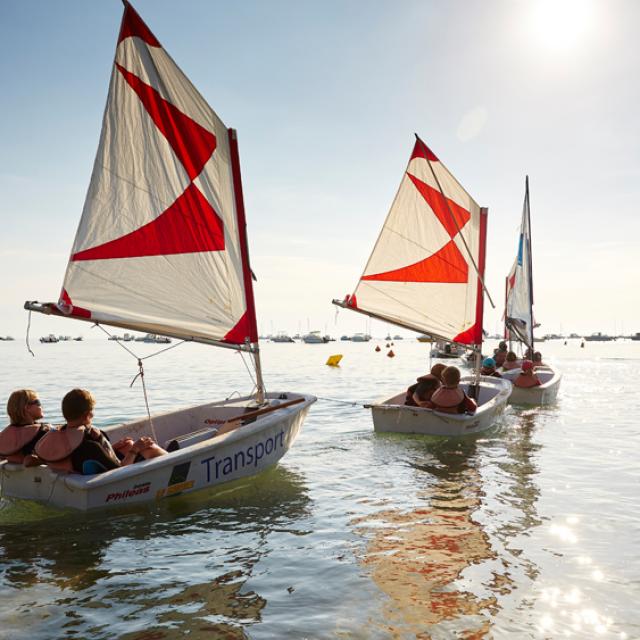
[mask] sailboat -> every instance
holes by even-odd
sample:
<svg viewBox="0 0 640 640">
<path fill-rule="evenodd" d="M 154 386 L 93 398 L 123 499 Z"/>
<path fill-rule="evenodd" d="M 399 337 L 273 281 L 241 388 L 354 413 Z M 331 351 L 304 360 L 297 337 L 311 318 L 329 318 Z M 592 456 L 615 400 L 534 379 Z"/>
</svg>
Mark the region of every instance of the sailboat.
<svg viewBox="0 0 640 640">
<path fill-rule="evenodd" d="M 417 137 L 398 191 L 363 273 L 353 292 L 342 300 L 333 300 L 334 304 L 452 344 L 473 347 L 476 352 L 476 375 L 461 378 L 461 387 L 474 396 L 479 406 L 475 414 L 452 414 L 404 405 L 406 386 L 392 396 L 370 405 L 375 431 L 456 436 L 479 432 L 491 427 L 504 408 L 511 390 L 511 383 L 497 378 L 480 376 L 479 369 L 482 340 L 483 304 L 487 210 L 478 205 L 421 139 Z"/>
<path fill-rule="evenodd" d="M 514 340 L 521 342 L 533 355 L 534 351 L 534 331 L 535 324 L 533 310 L 533 282 L 529 185 L 528 175 L 525 181 L 525 194 L 517 256 L 506 280 L 506 301 L 505 318 L 506 336 L 510 342 Z M 555 401 L 559 388 L 562 374 L 549 366 L 536 367 L 535 372 L 542 385 L 529 388 L 514 387 L 509 402 L 513 404 L 547 404 Z M 518 368 L 503 372 L 504 377 L 513 381 L 522 371 Z"/>
<path fill-rule="evenodd" d="M 207 488 L 258 473 L 277 462 L 292 446 L 315 396 L 283 391 L 266 393 L 262 377 L 236 132 L 227 128 L 171 58 L 131 5 L 125 3 L 98 149 L 86 200 L 57 303 L 26 302 L 25 307 L 31 311 L 231 349 L 248 354 L 255 369 L 255 392 L 245 397 L 229 399 L 148 416 L 105 429 L 113 443 L 124 436 L 151 436 L 171 453 L 92 476 L 59 474 L 45 466 L 26 468 L 4 462 L 0 472 L 4 496 L 30 499 L 83 510 L 142 502 Z"/>
</svg>

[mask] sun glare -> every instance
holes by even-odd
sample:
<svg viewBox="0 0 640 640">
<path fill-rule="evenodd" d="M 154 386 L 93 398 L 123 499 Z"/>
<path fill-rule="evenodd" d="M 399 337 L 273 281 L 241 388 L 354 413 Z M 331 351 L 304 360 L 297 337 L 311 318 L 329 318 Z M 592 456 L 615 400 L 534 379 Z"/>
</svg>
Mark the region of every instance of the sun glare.
<svg viewBox="0 0 640 640">
<path fill-rule="evenodd" d="M 536 41 L 545 49 L 554 53 L 568 52 L 576 48 L 594 28 L 596 20 L 594 0 L 535 0 L 529 4 L 530 9 L 528 23 L 532 34 Z"/>
</svg>

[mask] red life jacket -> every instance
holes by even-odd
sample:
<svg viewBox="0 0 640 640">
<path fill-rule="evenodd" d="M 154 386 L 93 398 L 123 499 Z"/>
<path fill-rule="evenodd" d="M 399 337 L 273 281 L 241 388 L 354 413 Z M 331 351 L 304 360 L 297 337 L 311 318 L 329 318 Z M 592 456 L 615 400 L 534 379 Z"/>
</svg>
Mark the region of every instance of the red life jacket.
<svg viewBox="0 0 640 640">
<path fill-rule="evenodd" d="M 521 388 L 530 388 L 541 385 L 541 383 L 537 376 L 533 375 L 526 375 L 521 373 L 513 382 L 514 386 Z"/>
<path fill-rule="evenodd" d="M 464 411 L 465 395 L 463 391 L 460 387 L 452 388 L 445 387 L 443 386 L 436 390 L 432 396 L 431 401 L 434 405 L 434 410 L 449 413 L 460 413 Z"/>
<path fill-rule="evenodd" d="M 20 451 L 35 439 L 41 427 L 38 423 L 30 425 L 8 425 L 0 434 L 0 457 L 4 457 L 8 462 L 22 464 L 25 456 Z"/>
<path fill-rule="evenodd" d="M 43 437 L 37 444 L 35 448 L 35 452 L 40 458 L 46 462 L 49 467 L 56 471 L 71 473 L 75 471 L 72 464 L 71 455 L 82 443 L 85 437 L 86 431 L 84 427 L 74 429 L 63 429 L 52 430 Z"/>
</svg>

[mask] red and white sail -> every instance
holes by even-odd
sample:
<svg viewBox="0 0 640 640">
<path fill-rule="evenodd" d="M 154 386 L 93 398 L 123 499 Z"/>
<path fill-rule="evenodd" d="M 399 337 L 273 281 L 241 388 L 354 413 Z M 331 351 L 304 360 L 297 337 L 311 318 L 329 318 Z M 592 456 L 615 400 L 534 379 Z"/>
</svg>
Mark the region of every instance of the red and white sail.
<svg viewBox="0 0 640 640">
<path fill-rule="evenodd" d="M 519 340 L 531 348 L 533 344 L 533 330 L 534 326 L 533 307 L 532 267 L 531 246 L 530 215 L 528 177 L 527 177 L 517 257 L 507 279 L 507 285 L 505 323 L 509 338 Z"/>
<path fill-rule="evenodd" d="M 484 271 L 484 239 L 486 232 L 486 214 L 424 143 L 417 140 L 396 196 L 363 274 L 352 295 L 346 298 L 344 305 L 390 322 L 451 341 L 467 344 L 480 344 L 482 340 L 483 289 L 479 277 Z"/>
<path fill-rule="evenodd" d="M 238 344 L 258 341 L 245 234 L 235 138 L 185 76 L 129 3 L 125 5 L 98 150 L 82 215 L 68 265 L 58 308 L 65 314 L 143 331 Z"/>
</svg>

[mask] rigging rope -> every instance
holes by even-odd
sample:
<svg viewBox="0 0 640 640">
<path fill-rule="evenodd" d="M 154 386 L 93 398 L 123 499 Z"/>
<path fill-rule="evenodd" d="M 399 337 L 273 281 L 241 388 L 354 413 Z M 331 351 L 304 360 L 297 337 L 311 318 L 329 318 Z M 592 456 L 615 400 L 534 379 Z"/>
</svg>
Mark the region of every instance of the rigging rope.
<svg viewBox="0 0 640 640">
<path fill-rule="evenodd" d="M 36 356 L 35 355 L 31 349 L 30 347 L 29 340 L 31 321 L 31 316 L 32 312 L 33 311 L 29 310 L 28 317 L 28 323 L 26 335 L 26 345 L 29 352 L 34 358 Z"/>
<path fill-rule="evenodd" d="M 338 403 L 352 406 L 356 406 L 363 407 L 365 403 L 358 401 L 348 401 L 332 398 L 316 396 L 317 399 L 320 400 Z"/>
</svg>

